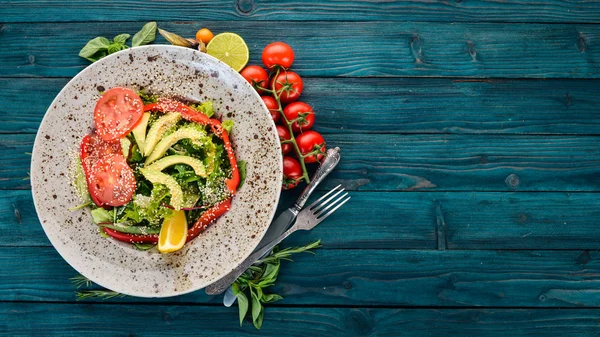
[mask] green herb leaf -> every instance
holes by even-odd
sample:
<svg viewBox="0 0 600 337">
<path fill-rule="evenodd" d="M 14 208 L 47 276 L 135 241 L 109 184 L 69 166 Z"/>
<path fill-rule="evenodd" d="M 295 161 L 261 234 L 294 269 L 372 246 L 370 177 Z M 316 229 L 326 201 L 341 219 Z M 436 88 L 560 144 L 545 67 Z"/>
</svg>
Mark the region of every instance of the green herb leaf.
<svg viewBox="0 0 600 337">
<path fill-rule="evenodd" d="M 262 309 L 262 305 L 260 302 L 258 295 L 254 292 L 252 291 L 252 287 L 248 288 L 250 289 L 252 300 L 252 315 L 253 321 L 256 327 L 256 322 L 258 319 Z M 261 327 L 257 327 L 258 330 Z"/>
<path fill-rule="evenodd" d="M 251 303 L 252 322 L 256 329 L 261 329 L 264 317 L 264 309 L 263 304 L 275 302 L 284 298 L 277 294 L 265 294 L 264 289 L 275 284 L 279 271 L 280 261 L 283 259 L 289 259 L 292 254 L 303 252 L 308 252 L 312 249 L 320 247 L 320 240 L 301 247 L 293 247 L 280 250 L 275 249 L 266 257 L 247 269 L 232 285 L 233 293 L 237 296 L 240 307 L 240 325 L 247 314 L 249 304 L 247 299 L 250 295 Z"/>
<path fill-rule="evenodd" d="M 117 52 L 129 48 L 126 45 L 117 43 L 111 43 L 107 49 L 109 55 Z"/>
<path fill-rule="evenodd" d="M 78 289 L 82 287 L 90 287 L 92 284 L 91 280 L 82 275 L 78 275 L 69 279 L 71 280 L 71 281 L 73 285 L 74 286 Z"/>
<path fill-rule="evenodd" d="M 152 43 L 155 39 L 156 35 L 157 26 L 156 22 L 148 22 L 143 26 L 141 30 L 134 35 L 132 39 L 132 47 L 140 46 L 145 45 Z"/>
<path fill-rule="evenodd" d="M 241 291 L 239 291 L 236 295 L 238 302 L 239 312 L 239 316 L 240 326 L 242 326 L 243 322 L 248 310 L 249 302 L 248 304 L 248 299 L 245 294 Z"/>
<path fill-rule="evenodd" d="M 264 317 L 264 308 L 261 304 L 260 309 L 260 311 L 257 318 L 255 319 L 253 319 L 253 323 L 256 329 L 260 330 L 262 326 Z"/>
<path fill-rule="evenodd" d="M 237 162 L 238 166 L 238 170 L 240 175 L 240 182 L 238 186 L 238 191 L 244 184 L 246 179 L 247 173 L 247 165 L 246 161 L 242 160 L 241 160 Z"/>
<path fill-rule="evenodd" d="M 145 243 L 133 243 L 134 247 L 139 250 L 144 251 L 154 248 L 156 246 L 155 244 Z"/>
<path fill-rule="evenodd" d="M 262 297 L 261 301 L 264 303 L 270 303 L 281 300 L 284 298 L 277 294 L 266 294 Z"/>
<path fill-rule="evenodd" d="M 130 35 L 131 34 L 119 34 L 113 38 L 113 43 L 116 44 L 125 45 L 126 41 L 129 39 Z"/>
<path fill-rule="evenodd" d="M 93 222 L 97 224 L 107 222 L 111 222 L 112 224 L 114 217 L 114 213 L 111 209 L 110 211 L 103 208 L 96 208 L 91 211 L 92 218 Z"/>
<path fill-rule="evenodd" d="M 88 42 L 79 52 L 79 56 L 87 59 L 94 62 L 109 54 L 108 53 L 108 48 L 111 42 L 107 38 L 103 37 L 96 37 Z"/>
<path fill-rule="evenodd" d="M 119 298 L 127 296 L 117 292 L 105 290 L 85 290 L 83 291 L 76 292 L 76 301 L 91 299 L 100 299 L 105 300 L 115 298 Z"/>
<path fill-rule="evenodd" d="M 223 129 L 227 131 L 228 134 L 231 134 L 232 128 L 233 130 L 234 122 L 233 120 L 224 120 L 223 122 L 222 120 L 222 125 Z"/>
<path fill-rule="evenodd" d="M 194 109 L 205 114 L 206 116 L 210 118 L 214 115 L 214 111 L 212 101 L 207 101 L 201 104 L 191 104 L 190 106 Z"/>
</svg>

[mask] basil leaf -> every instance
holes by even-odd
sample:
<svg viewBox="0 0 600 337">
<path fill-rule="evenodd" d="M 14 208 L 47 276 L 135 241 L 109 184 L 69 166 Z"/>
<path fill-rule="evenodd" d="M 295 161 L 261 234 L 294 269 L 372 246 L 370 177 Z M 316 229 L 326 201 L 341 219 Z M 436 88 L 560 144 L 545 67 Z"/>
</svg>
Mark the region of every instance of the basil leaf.
<svg viewBox="0 0 600 337">
<path fill-rule="evenodd" d="M 284 298 L 277 294 L 265 294 L 262 299 L 262 302 L 265 303 L 271 303 L 282 299 Z"/>
<path fill-rule="evenodd" d="M 108 54 L 111 54 L 117 52 L 121 50 L 119 45 L 115 44 L 111 44 L 108 48 L 107 51 L 108 49 Z"/>
<path fill-rule="evenodd" d="M 80 57 L 85 58 L 93 62 L 94 62 L 107 55 L 107 50 L 110 44 L 110 42 L 107 38 L 103 37 L 97 37 L 87 42 L 88 43 L 80 50 L 79 55 Z"/>
<path fill-rule="evenodd" d="M 238 169 L 240 176 L 240 181 L 238 186 L 238 190 L 243 186 L 246 178 L 247 172 L 247 170 L 246 161 L 242 160 L 240 161 L 238 161 Z"/>
<path fill-rule="evenodd" d="M 142 45 L 146 45 L 154 41 L 156 36 L 157 25 L 156 22 L 148 22 L 143 26 L 141 30 L 134 35 L 132 39 L 132 47 L 140 46 Z"/>
<path fill-rule="evenodd" d="M 263 308 L 258 297 L 251 290 L 252 300 L 252 316 L 255 327 L 256 327 L 257 321 L 260 315 Z M 261 327 L 257 327 L 258 330 Z"/>
<path fill-rule="evenodd" d="M 125 45 L 126 41 L 129 39 L 130 35 L 131 34 L 122 34 L 115 36 L 113 39 L 113 43 L 116 44 Z"/>
<path fill-rule="evenodd" d="M 261 305 L 260 310 L 260 311 L 256 319 L 253 320 L 253 323 L 256 329 L 260 330 L 261 327 L 263 323 L 264 313 L 264 309 Z"/>
<path fill-rule="evenodd" d="M 248 310 L 248 306 L 249 304 L 248 300 L 246 296 L 243 292 L 239 291 L 236 295 L 236 296 L 238 300 L 239 314 L 240 326 L 242 326 L 243 322 Z"/>
</svg>

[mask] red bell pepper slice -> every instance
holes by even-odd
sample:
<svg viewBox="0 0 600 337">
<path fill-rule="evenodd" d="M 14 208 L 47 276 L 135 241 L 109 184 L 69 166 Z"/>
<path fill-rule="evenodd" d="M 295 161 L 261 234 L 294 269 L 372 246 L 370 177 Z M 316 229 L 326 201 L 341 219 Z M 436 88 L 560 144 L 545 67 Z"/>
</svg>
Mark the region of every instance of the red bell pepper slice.
<svg viewBox="0 0 600 337">
<path fill-rule="evenodd" d="M 208 125 L 212 123 L 209 117 L 180 102 L 166 99 L 162 99 L 155 103 L 148 104 L 144 106 L 144 111 L 177 112 L 181 114 L 184 119 L 198 123 L 202 125 Z"/>
<path fill-rule="evenodd" d="M 116 230 L 105 227 L 101 229 L 108 235 L 117 240 L 129 243 L 145 243 L 158 244 L 158 235 L 140 235 L 125 233 L 120 232 Z"/>
<path fill-rule="evenodd" d="M 187 243 L 196 237 L 207 228 L 214 221 L 229 210 L 231 206 L 231 196 L 229 198 L 215 205 L 211 208 L 204 212 L 201 216 L 196 222 L 188 231 L 187 238 Z"/>
</svg>

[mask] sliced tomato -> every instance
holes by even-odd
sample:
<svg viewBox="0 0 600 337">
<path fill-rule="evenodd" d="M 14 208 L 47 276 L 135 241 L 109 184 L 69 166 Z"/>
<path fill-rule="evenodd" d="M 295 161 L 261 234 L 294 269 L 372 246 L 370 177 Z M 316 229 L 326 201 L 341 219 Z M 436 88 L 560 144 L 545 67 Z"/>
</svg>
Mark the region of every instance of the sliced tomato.
<svg viewBox="0 0 600 337">
<path fill-rule="evenodd" d="M 88 171 L 92 164 L 99 160 L 101 158 L 109 154 L 118 154 L 122 153 L 122 149 L 119 142 L 108 142 L 104 140 L 99 136 L 95 133 L 84 137 L 81 143 L 81 152 L 80 156 L 82 164 L 84 171 Z M 87 172 L 85 172 L 87 177 Z"/>
<path fill-rule="evenodd" d="M 136 183 L 133 171 L 129 166 L 122 154 L 108 154 L 97 161 L 90 167 L 88 181 L 89 192 L 97 206 L 121 206 L 127 204 L 132 198 L 136 188 Z"/>
<path fill-rule="evenodd" d="M 94 111 L 94 121 L 96 125 L 98 135 L 103 139 L 107 141 L 114 141 L 124 137 L 133 129 L 143 115 L 143 103 L 141 99 L 133 90 L 119 87 L 115 87 L 105 92 L 96 104 Z"/>
</svg>

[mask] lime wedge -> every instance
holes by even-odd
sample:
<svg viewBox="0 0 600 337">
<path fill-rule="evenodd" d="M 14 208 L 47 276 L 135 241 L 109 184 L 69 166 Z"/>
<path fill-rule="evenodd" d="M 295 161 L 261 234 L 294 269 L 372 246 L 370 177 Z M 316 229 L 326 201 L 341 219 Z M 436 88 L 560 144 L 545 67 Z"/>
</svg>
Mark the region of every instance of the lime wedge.
<svg viewBox="0 0 600 337">
<path fill-rule="evenodd" d="M 207 53 L 212 56 L 222 61 L 238 72 L 242 70 L 248 62 L 249 58 L 249 50 L 243 38 L 234 33 L 226 32 L 225 33 L 221 33 L 215 36 L 206 47 Z"/>
</svg>

